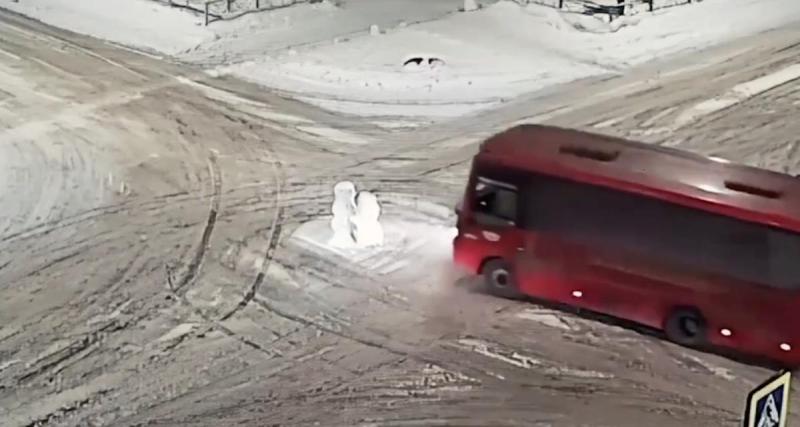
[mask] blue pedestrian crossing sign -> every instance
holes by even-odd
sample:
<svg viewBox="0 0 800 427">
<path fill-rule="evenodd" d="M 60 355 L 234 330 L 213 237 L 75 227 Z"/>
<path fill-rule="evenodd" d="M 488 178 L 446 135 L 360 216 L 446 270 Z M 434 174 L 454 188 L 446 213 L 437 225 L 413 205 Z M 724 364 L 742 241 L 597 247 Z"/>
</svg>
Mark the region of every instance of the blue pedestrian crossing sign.
<svg viewBox="0 0 800 427">
<path fill-rule="evenodd" d="M 751 391 L 748 395 L 744 423 L 744 427 L 786 427 L 787 423 L 789 398 L 791 379 L 791 372 L 785 371 L 773 377 Z"/>
</svg>

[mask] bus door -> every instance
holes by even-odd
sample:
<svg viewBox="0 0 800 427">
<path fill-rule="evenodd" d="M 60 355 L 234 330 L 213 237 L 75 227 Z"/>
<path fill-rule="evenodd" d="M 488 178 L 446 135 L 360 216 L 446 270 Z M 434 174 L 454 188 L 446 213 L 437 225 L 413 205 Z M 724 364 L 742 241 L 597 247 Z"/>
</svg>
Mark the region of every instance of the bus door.
<svg viewBox="0 0 800 427">
<path fill-rule="evenodd" d="M 471 205 L 469 209 L 472 220 L 465 224 L 461 234 L 479 244 L 482 259 L 498 257 L 513 263 L 515 255 L 522 245 L 522 231 L 518 227 L 519 215 L 518 211 L 519 201 L 519 189 L 513 177 L 503 174 L 491 175 L 478 173 L 473 182 L 474 186 L 471 190 Z"/>
</svg>

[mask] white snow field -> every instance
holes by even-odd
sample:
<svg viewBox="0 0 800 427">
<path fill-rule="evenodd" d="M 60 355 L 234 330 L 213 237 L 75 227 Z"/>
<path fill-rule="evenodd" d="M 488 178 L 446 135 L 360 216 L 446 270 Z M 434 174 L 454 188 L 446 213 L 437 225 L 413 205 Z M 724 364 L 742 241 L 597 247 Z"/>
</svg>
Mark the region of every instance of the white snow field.
<svg viewBox="0 0 800 427">
<path fill-rule="evenodd" d="M 524 93 L 580 78 L 607 73 L 616 73 L 638 64 L 688 50 L 696 50 L 736 38 L 763 31 L 800 19 L 800 2 L 792 0 L 708 0 L 699 3 L 621 18 L 610 24 L 590 16 L 562 12 L 534 4 L 523 7 L 513 2 L 504 1 L 475 12 L 453 14 L 440 20 L 407 27 L 387 29 L 385 34 L 361 37 L 345 42 L 317 46 L 284 53 L 277 57 L 229 66 L 225 71 L 262 84 L 300 95 L 304 100 L 328 109 L 365 116 L 394 115 L 451 117 L 496 105 Z M 403 63 L 415 57 L 423 59 L 422 65 Z"/>
<path fill-rule="evenodd" d="M 146 0 L 103 1 L 23 0 L 19 3 L 3 0 L 0 6 L 56 26 L 206 65 L 211 76 L 230 74 L 260 84 L 329 110 L 364 116 L 399 116 L 441 118 L 458 116 L 497 105 L 523 94 L 585 77 L 621 72 L 631 66 L 688 50 L 696 50 L 800 20 L 800 0 L 712 0 L 624 17 L 609 23 L 600 18 L 562 11 L 534 4 L 523 5 L 510 1 L 480 1 L 482 9 L 458 13 L 465 3 L 460 0 L 440 0 L 408 3 L 394 0 L 345 0 L 337 2 L 306 3 L 273 11 L 252 14 L 203 27 L 201 16 Z"/>
<path fill-rule="evenodd" d="M 15 2 L 8 0 L 0 0 L 0 7 L 22 14 L 50 25 L 132 47 L 168 55 L 177 55 L 201 44 L 213 40 L 215 36 L 211 30 L 200 25 L 200 21 L 192 15 L 178 9 L 174 9 L 146 0 L 22 0 Z"/>
</svg>

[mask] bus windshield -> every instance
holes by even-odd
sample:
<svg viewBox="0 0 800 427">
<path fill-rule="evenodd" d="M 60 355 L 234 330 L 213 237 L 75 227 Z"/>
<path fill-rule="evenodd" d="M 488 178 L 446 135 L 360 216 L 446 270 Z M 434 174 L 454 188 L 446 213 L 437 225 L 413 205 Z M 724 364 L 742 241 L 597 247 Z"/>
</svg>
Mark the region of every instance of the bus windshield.
<svg viewBox="0 0 800 427">
<path fill-rule="evenodd" d="M 800 234 L 769 226 L 745 221 L 648 197 L 549 176 L 533 174 L 525 195 L 525 227 L 535 231 L 552 233 L 566 240 L 599 248 L 605 247 L 627 251 L 662 261 L 670 265 L 730 277 L 737 280 L 792 290 L 800 289 Z"/>
</svg>

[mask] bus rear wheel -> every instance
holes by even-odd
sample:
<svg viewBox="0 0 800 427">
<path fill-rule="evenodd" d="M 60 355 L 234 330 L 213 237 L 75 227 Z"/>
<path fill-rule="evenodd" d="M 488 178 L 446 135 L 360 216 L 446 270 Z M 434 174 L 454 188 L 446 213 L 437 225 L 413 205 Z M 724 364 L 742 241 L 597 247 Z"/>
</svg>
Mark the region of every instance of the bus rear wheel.
<svg viewBox="0 0 800 427">
<path fill-rule="evenodd" d="M 667 319 L 665 323 L 665 333 L 670 340 L 679 344 L 692 347 L 704 346 L 707 342 L 707 324 L 704 317 L 698 310 L 691 308 L 680 308 L 673 311 Z"/>
<path fill-rule="evenodd" d="M 483 268 L 484 283 L 487 291 L 491 294 L 502 298 L 513 299 L 520 299 L 524 296 L 518 291 L 512 266 L 506 261 L 502 259 L 494 259 L 487 262 Z"/>
</svg>

